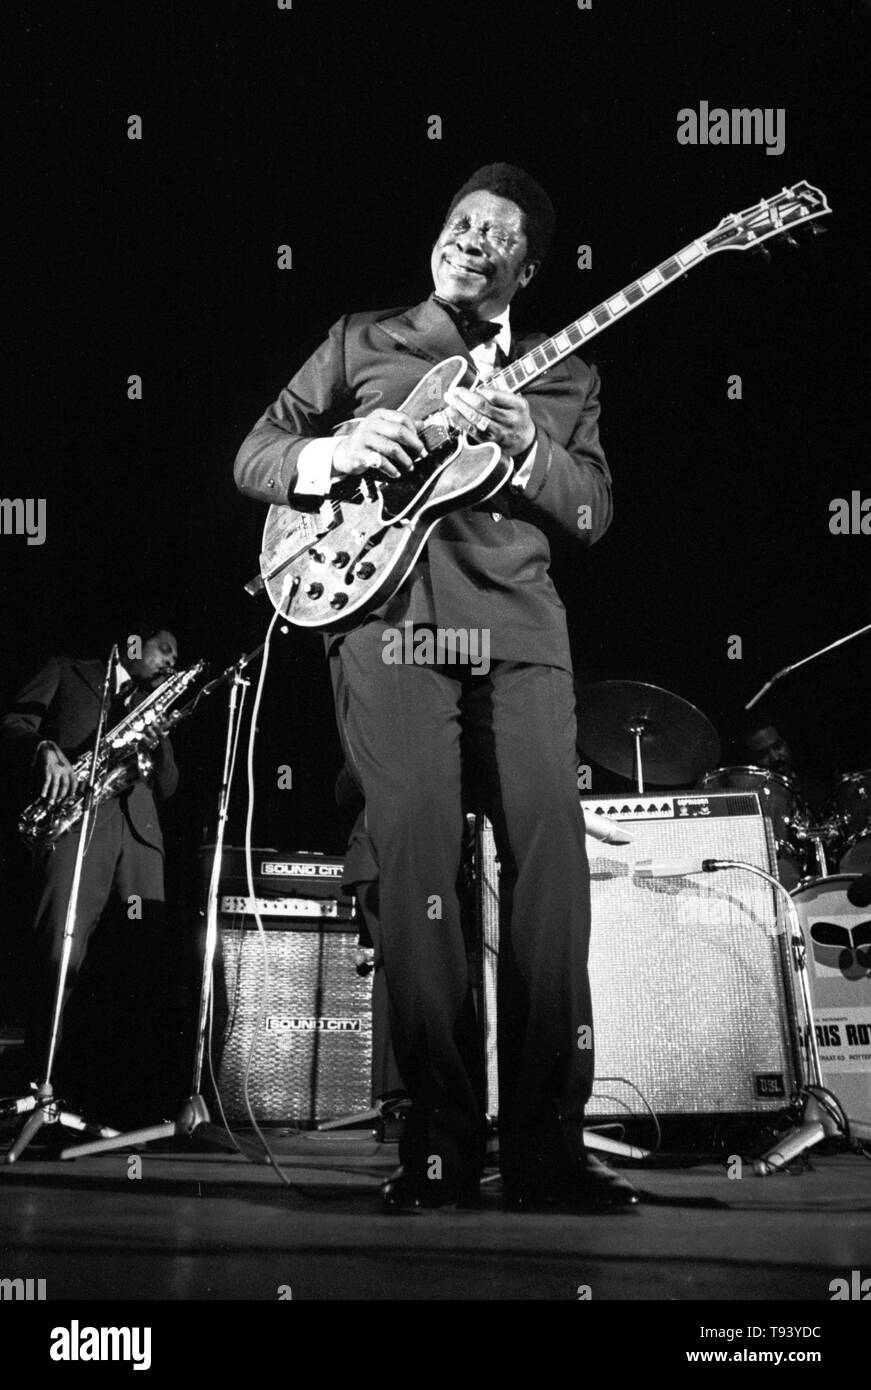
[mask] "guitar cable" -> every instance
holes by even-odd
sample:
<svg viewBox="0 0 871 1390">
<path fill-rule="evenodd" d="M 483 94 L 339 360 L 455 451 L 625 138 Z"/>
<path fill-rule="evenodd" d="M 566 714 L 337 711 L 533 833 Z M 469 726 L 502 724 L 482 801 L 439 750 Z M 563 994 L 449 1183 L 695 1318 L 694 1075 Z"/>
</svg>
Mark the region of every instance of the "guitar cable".
<svg viewBox="0 0 871 1390">
<path fill-rule="evenodd" d="M 243 1076 L 243 1100 L 247 1114 L 268 1162 L 285 1185 L 294 1186 L 283 1172 L 256 1119 L 249 1093 L 250 1069 L 267 1008 L 269 976 L 268 945 L 253 886 L 252 835 L 254 800 L 253 759 L 259 710 L 261 702 L 275 624 L 284 615 L 276 608 L 267 631 L 249 727 L 246 764 L 248 797 L 244 841 L 247 889 L 261 947 L 262 968 L 257 1011 L 257 1022 L 249 1044 Z M 249 1160 L 251 1156 L 238 1142 L 227 1117 L 215 1072 L 213 1055 L 214 991 L 210 989 L 207 1014 L 208 1036 L 207 1054 L 209 1073 L 223 1128 L 237 1152 Z M 228 782 L 231 787 L 234 778 L 246 691 L 244 684 L 240 690 L 238 717 L 229 763 Z M 240 973 L 245 940 L 245 929 L 243 923 L 236 960 L 236 972 Z M 224 1040 L 225 1044 L 234 1024 L 230 1018 Z"/>
<path fill-rule="evenodd" d="M 243 1100 L 247 1114 L 268 1161 L 281 1182 L 288 1187 L 296 1187 L 285 1174 L 258 1123 L 252 1105 L 249 1091 L 250 1073 L 257 1041 L 263 1031 L 269 995 L 269 952 L 265 928 L 259 909 L 254 886 L 252 841 L 253 821 L 255 803 L 254 756 L 258 719 L 269 661 L 274 630 L 277 622 L 285 618 L 283 603 L 275 609 L 267 630 L 250 719 L 246 762 L 247 798 L 244 844 L 247 891 L 260 942 L 262 967 L 260 981 L 256 1026 L 249 1047 L 243 1075 Z M 292 603 L 292 594 L 286 607 Z"/>
<path fill-rule="evenodd" d="M 285 593 L 270 622 L 264 643 L 261 665 L 250 718 L 246 766 L 248 795 L 244 838 L 246 886 L 261 945 L 262 969 L 259 995 L 257 1025 L 248 1052 L 243 1081 L 243 1098 L 247 1114 L 269 1163 L 283 1186 L 297 1190 L 303 1190 L 286 1175 L 256 1120 L 249 1093 L 250 1072 L 257 1039 L 262 1034 L 269 997 L 269 960 L 267 934 L 259 911 L 254 885 L 252 839 L 255 798 L 254 773 L 254 753 L 258 719 L 269 661 L 274 630 L 277 622 L 286 620 L 300 581 L 298 577 L 292 580 L 289 576 L 285 583 Z M 335 1194 L 331 1192 L 322 1193 L 306 1186 L 305 1196 L 318 1200 L 334 1200 Z"/>
</svg>

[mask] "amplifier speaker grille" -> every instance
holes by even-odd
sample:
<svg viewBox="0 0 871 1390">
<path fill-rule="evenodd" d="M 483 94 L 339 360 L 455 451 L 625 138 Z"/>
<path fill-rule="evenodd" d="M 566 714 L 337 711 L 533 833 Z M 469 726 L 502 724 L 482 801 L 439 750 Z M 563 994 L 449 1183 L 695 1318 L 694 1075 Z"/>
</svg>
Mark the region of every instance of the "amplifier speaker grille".
<svg viewBox="0 0 871 1390">
<path fill-rule="evenodd" d="M 741 1114 L 781 1109 L 795 1087 L 797 1062 L 792 983 L 785 938 L 779 934 L 775 891 L 754 875 L 739 870 L 672 878 L 641 878 L 633 872 L 639 859 L 739 859 L 771 871 L 773 844 L 768 824 L 760 814 L 741 814 L 742 806 L 730 797 L 683 797 L 679 799 L 689 811 L 662 814 L 672 796 L 645 803 L 638 816 L 611 815 L 635 837 L 633 843 L 616 847 L 587 839 L 591 873 L 592 929 L 590 964 L 596 1055 L 594 1095 L 588 1113 L 596 1117 L 635 1114 Z M 498 919 L 498 870 L 491 826 L 484 821 L 480 834 L 481 896 L 485 957 L 485 998 L 489 1107 L 495 1106 L 493 1003 L 494 959 L 499 946 L 492 936 Z M 584 799 L 591 810 L 612 811 L 602 800 Z"/>
<path fill-rule="evenodd" d="M 234 926 L 233 919 L 223 918 L 221 928 L 228 1015 L 218 1085 L 229 1119 L 247 1120 L 242 1086 L 250 1048 L 254 1042 L 249 1074 L 249 1098 L 257 1120 L 307 1125 L 370 1108 L 371 1100 L 372 1037 L 371 978 L 356 974 L 357 931 L 324 930 L 307 920 L 266 929 L 268 956 L 269 982 L 263 1019 L 259 1017 L 263 959 L 260 937 L 255 928 Z"/>
</svg>

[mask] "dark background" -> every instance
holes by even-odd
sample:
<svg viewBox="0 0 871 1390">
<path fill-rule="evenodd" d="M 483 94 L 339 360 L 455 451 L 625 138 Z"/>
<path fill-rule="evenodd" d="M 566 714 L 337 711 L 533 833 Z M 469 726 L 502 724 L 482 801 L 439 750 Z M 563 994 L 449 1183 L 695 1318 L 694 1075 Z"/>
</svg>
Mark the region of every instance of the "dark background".
<svg viewBox="0 0 871 1390">
<path fill-rule="evenodd" d="M 867 456 L 869 6 L 857 3 L 718 4 L 597 0 L 587 13 L 570 1 L 420 5 L 296 0 L 290 12 L 267 0 L 181 6 L 153 3 L 20 6 L 7 60 L 12 89 L 3 131 L 12 166 L 6 416 L 2 495 L 47 498 L 47 543 L 0 536 L 4 703 L 47 652 L 105 653 L 115 622 L 146 607 L 179 633 L 182 665 L 206 655 L 215 673 L 263 637 L 270 612 L 241 591 L 256 568 L 264 509 L 236 494 L 231 472 L 236 449 L 256 418 L 342 312 L 418 302 L 429 292 L 428 253 L 451 193 L 478 164 L 502 158 L 523 164 L 551 191 L 561 220 L 556 248 L 517 319 L 553 332 L 722 219 L 802 178 L 823 189 L 833 209 L 826 236 L 775 248 L 770 265 L 753 255 L 718 255 L 593 343 L 602 378 L 602 435 L 615 478 L 616 522 L 598 548 L 555 556 L 555 577 L 567 604 L 580 677 L 629 677 L 659 684 L 698 704 L 725 737 L 742 704 L 775 670 L 871 620 L 867 581 L 871 536 L 831 536 L 829 501 L 871 488 Z M 276 640 L 260 721 L 254 843 L 341 852 L 346 828 L 331 791 L 340 759 L 320 637 L 295 631 Z M 826 779 L 871 765 L 871 635 L 790 678 L 767 703 L 811 770 Z M 226 703 L 222 693 L 176 739 L 184 783 L 166 819 L 176 885 L 197 891 L 196 846 L 213 832 Z M 710 105 L 786 108 L 786 153 L 774 158 L 763 147 L 679 146 L 677 110 Z M 229 842 L 241 843 L 245 801 L 241 777 L 233 799 Z M 144 400 L 127 401 L 127 377 L 143 376 Z M 726 400 L 729 374 L 742 375 L 743 401 Z M 278 244 L 292 245 L 293 270 L 276 269 Z M 129 114 L 143 117 L 144 139 L 127 139 Z M 578 244 L 592 246 L 592 270 L 577 270 Z M 280 764 L 293 768 L 293 791 L 277 789 Z M 442 116 L 442 140 L 427 139 L 427 118 Z M 742 637 L 743 659 L 727 659 L 729 636 Z"/>
</svg>

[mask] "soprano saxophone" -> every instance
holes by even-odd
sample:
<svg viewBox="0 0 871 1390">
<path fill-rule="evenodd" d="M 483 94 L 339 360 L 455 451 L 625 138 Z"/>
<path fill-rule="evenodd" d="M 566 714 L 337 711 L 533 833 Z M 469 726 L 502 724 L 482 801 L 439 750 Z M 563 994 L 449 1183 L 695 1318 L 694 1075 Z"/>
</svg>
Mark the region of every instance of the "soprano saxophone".
<svg viewBox="0 0 871 1390">
<path fill-rule="evenodd" d="M 154 766 L 153 749 L 182 716 L 182 711 L 170 712 L 170 708 L 206 667 L 203 659 L 194 666 L 171 676 L 130 711 L 104 738 L 95 770 L 94 805 L 99 804 L 124 792 L 139 780 L 150 780 Z M 90 749 L 78 759 L 73 768 L 77 778 L 76 791 L 51 807 L 40 797 L 29 804 L 19 818 L 18 832 L 32 849 L 52 848 L 63 835 L 79 822 L 83 814 L 86 784 L 89 776 L 92 753 Z"/>
</svg>

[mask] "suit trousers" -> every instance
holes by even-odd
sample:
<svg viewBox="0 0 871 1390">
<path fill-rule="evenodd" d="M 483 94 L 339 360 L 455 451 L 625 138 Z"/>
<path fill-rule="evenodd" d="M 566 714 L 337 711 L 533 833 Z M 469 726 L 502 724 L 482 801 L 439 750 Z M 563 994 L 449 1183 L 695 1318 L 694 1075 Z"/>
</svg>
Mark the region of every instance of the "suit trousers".
<svg viewBox="0 0 871 1390">
<path fill-rule="evenodd" d="M 549 1180 L 583 1159 L 582 1117 L 593 1078 L 592 1016 L 587 965 L 590 924 L 590 888 L 583 819 L 577 792 L 573 680 L 568 670 L 537 664 L 494 660 L 487 675 L 466 666 L 385 663 L 384 624 L 372 621 L 346 636 L 330 653 L 341 669 L 333 674 L 340 724 L 366 799 L 366 826 L 379 866 L 379 924 L 394 1048 L 413 1105 L 400 1146 L 401 1161 L 418 1176 L 459 1181 L 478 1175 L 484 1160 L 483 1054 L 474 1004 L 460 902 L 465 800 L 481 806 L 492 820 L 502 867 L 499 975 L 497 997 L 500 1092 L 500 1152 L 503 1177 L 516 1182 Z"/>
<path fill-rule="evenodd" d="M 120 1059 L 115 1050 L 125 1051 L 124 1064 L 140 1089 L 149 1090 L 158 1085 L 166 1021 L 164 854 L 159 844 L 148 843 L 134 831 L 121 796 L 100 804 L 84 859 L 75 928 L 63 1003 L 64 1011 L 77 986 L 94 933 L 111 904 L 115 909 L 112 925 L 110 976 L 100 1007 L 102 1032 L 88 1019 L 85 1036 L 100 1039 L 101 1057 L 61 1057 L 61 1068 L 67 1078 L 72 1074 L 80 1095 L 80 1081 L 101 1068 L 116 1076 Z M 60 839 L 53 850 L 42 854 L 36 868 L 38 898 L 35 917 L 35 969 L 27 1038 L 27 1064 L 32 1077 L 44 1074 L 68 906 L 79 836 L 75 828 Z M 76 1044 L 82 1037 L 77 1028 Z"/>
</svg>

